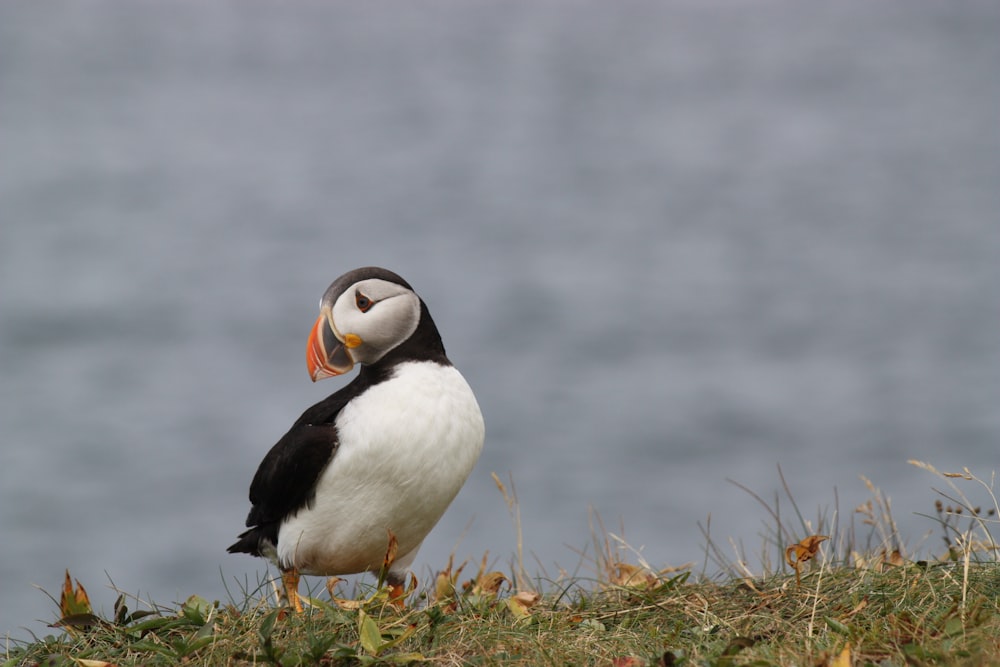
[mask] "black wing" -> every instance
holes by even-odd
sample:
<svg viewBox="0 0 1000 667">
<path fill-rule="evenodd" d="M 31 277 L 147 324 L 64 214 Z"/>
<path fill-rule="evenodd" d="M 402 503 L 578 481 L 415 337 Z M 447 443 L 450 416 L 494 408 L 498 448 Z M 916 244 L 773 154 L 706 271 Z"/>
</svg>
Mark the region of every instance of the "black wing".
<svg viewBox="0 0 1000 667">
<path fill-rule="evenodd" d="M 261 556 L 261 541 L 276 545 L 281 522 L 314 500 L 316 482 L 335 454 L 338 442 L 335 426 L 331 424 L 313 425 L 295 425 L 268 453 L 258 469 L 250 488 L 251 509 L 245 523 L 250 529 L 240 535 L 239 540 L 228 549 L 230 553 L 245 552 Z"/>
<path fill-rule="evenodd" d="M 335 455 L 339 442 L 335 419 L 344 406 L 378 379 L 362 372 L 351 384 L 308 409 L 270 450 L 261 463 L 251 484 L 249 496 L 252 506 L 246 522 L 249 529 L 240 535 L 238 541 L 228 548 L 229 553 L 243 552 L 261 556 L 262 544 L 277 545 L 281 521 L 314 502 L 316 485 L 321 475 Z"/>
</svg>

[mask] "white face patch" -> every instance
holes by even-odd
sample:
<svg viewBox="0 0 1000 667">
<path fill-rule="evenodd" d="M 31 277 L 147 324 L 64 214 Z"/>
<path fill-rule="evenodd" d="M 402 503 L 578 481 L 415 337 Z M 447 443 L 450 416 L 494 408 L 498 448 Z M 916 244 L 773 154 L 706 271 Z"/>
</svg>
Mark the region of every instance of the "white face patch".
<svg viewBox="0 0 1000 667">
<path fill-rule="evenodd" d="M 352 356 L 360 363 L 374 363 L 386 353 L 410 337 L 416 329 L 420 318 L 420 301 L 414 292 L 398 284 L 379 279 L 368 279 L 353 284 L 339 296 L 332 309 L 333 325 L 342 339 L 353 334 L 361 339 L 361 344 L 352 350 Z"/>
</svg>

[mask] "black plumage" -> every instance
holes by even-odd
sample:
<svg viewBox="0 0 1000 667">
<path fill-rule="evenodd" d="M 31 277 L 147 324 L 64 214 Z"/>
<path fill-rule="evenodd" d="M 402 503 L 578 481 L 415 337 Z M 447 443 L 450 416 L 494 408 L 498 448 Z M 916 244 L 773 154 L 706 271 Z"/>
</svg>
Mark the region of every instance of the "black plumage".
<svg viewBox="0 0 1000 667">
<path fill-rule="evenodd" d="M 359 375 L 345 387 L 307 409 L 280 440 L 269 451 L 261 463 L 251 483 L 249 496 L 252 506 L 246 521 L 247 530 L 227 550 L 231 553 L 247 553 L 257 556 L 266 556 L 263 550 L 276 547 L 281 523 L 314 502 L 318 480 L 336 454 L 339 442 L 335 421 L 338 415 L 347 404 L 373 386 L 391 378 L 395 365 L 408 361 L 430 361 L 445 365 L 450 365 L 439 333 L 424 302 L 420 300 L 420 319 L 417 328 L 409 338 L 373 364 L 362 366 Z M 376 278 L 391 281 L 411 289 L 405 281 L 394 273 L 374 266 L 346 273 L 331 286 L 324 298 L 332 303 L 350 286 L 361 280 Z"/>
</svg>

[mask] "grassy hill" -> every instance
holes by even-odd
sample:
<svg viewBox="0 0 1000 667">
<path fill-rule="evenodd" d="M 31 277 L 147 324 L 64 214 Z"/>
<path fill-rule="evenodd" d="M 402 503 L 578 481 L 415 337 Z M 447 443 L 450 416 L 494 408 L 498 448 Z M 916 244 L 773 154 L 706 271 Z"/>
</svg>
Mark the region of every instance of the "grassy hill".
<svg viewBox="0 0 1000 667">
<path fill-rule="evenodd" d="M 9 647 L 3 664 L 96 667 L 107 665 L 348 665 L 428 663 L 438 665 L 810 665 L 1000 664 L 1000 564 L 993 534 L 998 510 L 991 486 L 968 473 L 942 473 L 918 463 L 950 485 L 929 517 L 942 531 L 942 554 L 921 561 L 909 558 L 895 532 L 889 502 L 871 485 L 872 498 L 855 510 L 870 531 L 867 550 L 860 550 L 851 534 L 821 517 L 814 524 L 804 519 L 791 498 L 793 527 L 777 509 L 751 492 L 774 522 L 765 537 L 756 574 L 743 556 L 730 560 L 706 532 L 705 554 L 720 572 L 714 577 L 694 576 L 689 567 L 658 572 L 597 522 L 586 577 L 566 574 L 547 579 L 527 574 L 519 538 L 507 570 L 491 570 L 486 556 L 479 565 L 444 566 L 432 583 L 414 584 L 405 608 L 394 605 L 377 585 L 345 598 L 332 581 L 328 591 L 311 591 L 307 609 L 299 615 L 275 604 L 273 582 L 267 579 L 221 603 L 193 596 L 180 606 L 130 609 L 136 602 L 122 594 L 110 619 L 93 614 L 83 588 L 68 577 L 56 611 L 58 634 Z M 994 505 L 985 509 L 972 505 L 963 492 L 969 483 L 988 494 Z M 518 502 L 497 479 L 518 529 Z"/>
</svg>

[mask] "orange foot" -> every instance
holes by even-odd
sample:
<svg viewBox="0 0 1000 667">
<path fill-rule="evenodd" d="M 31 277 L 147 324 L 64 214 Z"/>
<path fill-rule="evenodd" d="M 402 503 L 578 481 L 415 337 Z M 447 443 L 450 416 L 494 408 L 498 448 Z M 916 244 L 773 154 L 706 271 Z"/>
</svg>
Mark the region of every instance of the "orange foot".
<svg viewBox="0 0 1000 667">
<path fill-rule="evenodd" d="M 406 588 L 404 583 L 397 585 L 390 583 L 388 585 L 388 597 L 389 603 L 400 609 L 405 608 Z"/>
<path fill-rule="evenodd" d="M 391 577 L 386 583 L 388 594 L 388 602 L 401 610 L 405 608 L 405 601 L 409 594 L 413 592 L 417 587 L 417 581 L 415 576 L 410 573 L 410 584 L 407 588 L 405 575 L 397 581 L 395 577 Z"/>
<path fill-rule="evenodd" d="M 300 575 L 297 569 L 293 568 L 286 570 L 282 570 L 281 575 L 283 586 L 284 598 L 284 602 L 296 612 L 299 613 L 303 612 L 303 607 L 298 592 L 298 587 Z"/>
</svg>

